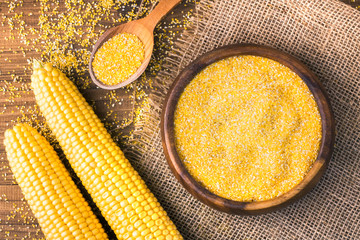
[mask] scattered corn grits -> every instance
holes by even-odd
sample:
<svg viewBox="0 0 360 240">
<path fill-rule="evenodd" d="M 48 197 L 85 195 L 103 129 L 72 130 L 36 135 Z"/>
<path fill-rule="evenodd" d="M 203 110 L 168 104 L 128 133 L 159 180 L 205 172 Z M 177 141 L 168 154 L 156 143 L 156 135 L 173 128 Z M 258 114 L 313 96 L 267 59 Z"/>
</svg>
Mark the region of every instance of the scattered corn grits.
<svg viewBox="0 0 360 240">
<path fill-rule="evenodd" d="M 142 61 L 144 60 L 145 54 L 144 44 L 136 35 L 127 33 L 120 33 L 107 41 L 100 47 L 96 53 L 92 64 L 95 75 L 99 80 L 105 84 L 110 85 L 115 85 L 122 82 L 126 81 L 130 76 L 134 74 L 141 65 Z"/>
<path fill-rule="evenodd" d="M 299 76 L 286 67 L 275 61 L 266 58 L 255 56 L 239 56 L 221 60 L 203 69 L 188 85 L 180 97 L 175 113 L 175 126 L 176 148 L 186 168 L 193 177 L 210 191 L 224 198 L 240 201 L 257 201 L 268 200 L 286 193 L 301 181 L 310 169 L 317 156 L 321 140 L 321 120 L 317 105 L 307 86 Z"/>
</svg>

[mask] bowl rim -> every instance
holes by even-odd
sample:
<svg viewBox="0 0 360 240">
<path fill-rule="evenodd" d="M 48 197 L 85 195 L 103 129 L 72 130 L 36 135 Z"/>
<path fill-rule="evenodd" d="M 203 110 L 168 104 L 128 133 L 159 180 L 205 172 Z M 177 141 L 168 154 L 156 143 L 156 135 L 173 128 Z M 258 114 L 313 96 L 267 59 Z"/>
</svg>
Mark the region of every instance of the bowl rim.
<svg viewBox="0 0 360 240">
<path fill-rule="evenodd" d="M 163 105 L 161 117 L 161 135 L 163 148 L 168 165 L 175 176 L 188 192 L 205 204 L 217 210 L 233 214 L 260 214 L 270 212 L 283 207 L 297 200 L 314 188 L 319 181 L 325 170 L 330 160 L 332 154 L 335 138 L 335 122 L 329 99 L 322 85 L 314 73 L 301 62 L 289 54 L 271 47 L 251 44 L 235 44 L 225 46 L 215 49 L 200 56 L 181 71 L 172 84 L 167 94 Z M 211 64 L 222 59 L 241 55 L 251 55 L 265 57 L 276 61 L 288 67 L 298 75 L 306 84 L 314 97 L 320 113 L 322 126 L 322 137 L 318 156 L 311 168 L 302 181 L 289 191 L 279 196 L 269 200 L 253 202 L 243 202 L 231 200 L 215 195 L 197 182 L 186 169 L 177 153 L 174 140 L 174 114 L 177 102 L 180 96 L 188 84 L 202 69 Z"/>
</svg>

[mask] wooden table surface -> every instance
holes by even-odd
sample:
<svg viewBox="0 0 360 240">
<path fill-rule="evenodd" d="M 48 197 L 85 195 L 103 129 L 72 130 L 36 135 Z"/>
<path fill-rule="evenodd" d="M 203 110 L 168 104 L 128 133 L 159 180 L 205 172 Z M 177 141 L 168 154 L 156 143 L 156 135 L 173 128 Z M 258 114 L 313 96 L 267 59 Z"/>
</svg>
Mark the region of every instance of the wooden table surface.
<svg viewBox="0 0 360 240">
<path fill-rule="evenodd" d="M 31 72 L 27 60 L 31 58 L 40 58 L 40 53 L 35 51 L 35 46 L 26 44 L 20 31 L 26 32 L 30 27 L 37 27 L 40 7 L 39 1 L 21 0 L 16 1 L 2 0 L 0 4 L 0 132 L 0 239 L 40 239 L 44 237 L 34 216 L 30 210 L 20 190 L 13 177 L 7 161 L 3 143 L 3 132 L 19 121 L 31 121 L 35 124 L 39 119 L 32 91 L 29 86 Z M 131 121 L 137 101 L 134 97 L 135 89 L 120 89 L 114 92 L 117 97 L 109 97 L 109 91 L 97 89 L 93 83 L 86 87 L 78 85 L 81 91 L 89 102 L 95 107 L 95 111 L 103 121 L 116 140 L 122 146 L 123 136 L 129 134 L 132 128 Z M 181 24 L 173 24 L 179 19 L 184 19 L 184 15 L 194 8 L 194 1 L 188 1 L 176 7 L 174 11 L 167 16 L 156 30 L 159 36 L 156 40 L 161 42 L 167 34 L 172 39 L 180 35 L 182 28 Z M 156 72 L 156 62 L 161 60 L 163 56 L 162 45 L 158 43 L 153 56 L 153 72 Z M 114 12 L 125 14 L 136 6 L 140 6 L 141 0 L 135 0 L 129 5 Z M 360 0 L 343 0 L 343 2 L 359 10 Z M 114 22 L 110 19 L 99 22 L 105 26 L 113 26 Z M 149 10 L 152 2 L 156 0 L 147 0 L 142 6 Z M 26 25 L 22 31 L 20 20 L 24 20 Z M 164 31 L 171 24 L 171 31 Z M 106 29 L 101 26 L 98 31 Z M 109 115 L 109 108 L 113 109 Z M 110 233 L 111 239 L 115 237 Z M 11 30 L 13 24 L 15 29 Z M 118 99 L 121 104 L 116 103 Z M 27 37 L 31 39 L 31 34 Z"/>
</svg>

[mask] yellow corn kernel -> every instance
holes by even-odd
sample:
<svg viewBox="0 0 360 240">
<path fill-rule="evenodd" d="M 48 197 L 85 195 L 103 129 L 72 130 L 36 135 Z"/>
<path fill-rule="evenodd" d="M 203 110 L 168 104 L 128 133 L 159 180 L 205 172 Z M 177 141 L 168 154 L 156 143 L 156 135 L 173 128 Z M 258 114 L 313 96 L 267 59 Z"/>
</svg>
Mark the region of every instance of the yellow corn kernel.
<svg viewBox="0 0 360 240">
<path fill-rule="evenodd" d="M 158 230 L 162 228 L 161 235 L 171 234 L 174 239 L 182 239 L 180 234 L 155 197 L 146 186 L 144 182 L 125 157 L 122 151 L 114 142 L 99 119 L 75 86 L 64 74 L 59 72 L 58 77 L 47 73 L 54 71 L 50 64 L 46 64 L 46 68 L 41 64 L 35 63 L 31 84 L 35 94 L 36 100 L 49 126 L 56 137 L 69 162 L 105 218 L 119 239 L 123 239 L 127 236 L 132 236 L 134 232 L 147 239 L 156 239 L 155 234 L 159 234 Z M 152 229 L 143 227 L 151 218 L 154 212 L 163 212 L 158 216 L 162 220 L 163 228 L 158 227 Z M 136 222 L 131 223 L 130 219 L 135 216 L 139 217 Z M 166 229 L 176 229 L 173 231 L 164 233 Z M 137 211 L 133 206 L 143 207 Z M 145 197 L 139 198 L 138 191 Z M 110 202 L 114 207 L 108 207 Z M 81 151 L 81 158 L 77 157 Z"/>
<path fill-rule="evenodd" d="M 106 239 L 108 238 L 98 220 L 74 183 L 65 167 L 54 150 L 44 137 L 40 135 L 37 131 L 28 125 L 24 124 L 18 124 L 12 129 L 8 129 L 5 133 L 5 138 L 4 142 L 9 163 L 13 173 L 23 193 L 39 223 L 42 230 L 47 239 L 59 239 L 59 235 L 63 239 Z M 80 223 L 86 223 L 80 226 Z M 44 156 L 39 158 L 38 156 Z"/>
</svg>

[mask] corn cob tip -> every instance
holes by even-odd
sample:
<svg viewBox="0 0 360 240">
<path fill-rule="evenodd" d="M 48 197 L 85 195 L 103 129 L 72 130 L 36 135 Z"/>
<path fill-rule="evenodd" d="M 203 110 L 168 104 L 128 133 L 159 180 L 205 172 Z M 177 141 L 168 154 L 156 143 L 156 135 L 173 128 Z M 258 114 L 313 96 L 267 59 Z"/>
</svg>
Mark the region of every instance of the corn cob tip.
<svg viewBox="0 0 360 240">
<path fill-rule="evenodd" d="M 4 142 L 5 148 L 7 144 L 12 142 L 12 140 L 17 138 L 16 135 L 23 130 L 20 129 L 23 127 L 24 127 L 28 129 L 29 125 L 22 123 L 18 123 L 11 129 L 7 129 L 4 134 Z"/>
<path fill-rule="evenodd" d="M 41 61 L 37 60 L 38 59 L 33 59 L 32 63 L 33 69 L 33 70 L 38 69 L 42 67 L 42 65 Z"/>
<path fill-rule="evenodd" d="M 39 62 L 38 60 L 34 60 L 33 74 L 31 76 L 31 85 L 34 90 L 35 86 L 32 85 L 36 82 L 41 81 L 48 79 L 45 81 L 47 81 L 51 80 L 46 78 L 54 78 L 52 77 L 58 78 L 59 76 L 60 80 L 61 80 L 66 77 L 64 73 L 63 73 L 55 67 L 50 62 L 46 63 Z"/>
<path fill-rule="evenodd" d="M 7 138 L 8 140 L 12 135 L 13 134 L 13 130 L 11 129 L 7 129 L 4 134 L 4 145 L 6 146 L 7 142 Z"/>
<path fill-rule="evenodd" d="M 21 132 L 21 129 L 22 127 L 27 128 L 27 124 L 19 123 L 17 124 L 13 127 L 13 130 L 16 132 Z"/>
<path fill-rule="evenodd" d="M 9 136 L 10 132 L 12 129 L 7 129 L 4 133 L 5 139 L 5 141 L 8 136 Z"/>
</svg>

